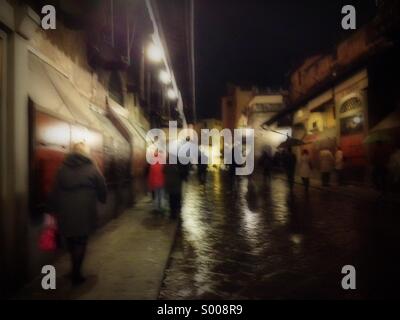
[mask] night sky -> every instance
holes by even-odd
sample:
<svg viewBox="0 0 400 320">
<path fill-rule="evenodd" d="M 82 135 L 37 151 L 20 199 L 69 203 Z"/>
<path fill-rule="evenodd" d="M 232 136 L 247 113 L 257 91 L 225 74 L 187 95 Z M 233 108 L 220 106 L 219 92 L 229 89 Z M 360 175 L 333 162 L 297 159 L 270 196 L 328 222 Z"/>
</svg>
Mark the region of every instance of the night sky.
<svg viewBox="0 0 400 320">
<path fill-rule="evenodd" d="M 247 85 L 255 84 L 264 87 L 268 86 L 274 88 L 287 87 L 287 76 L 289 71 L 306 57 L 312 54 L 330 50 L 337 41 L 349 35 L 351 31 L 344 31 L 341 27 L 342 14 L 340 9 L 347 4 L 353 4 L 357 10 L 357 22 L 358 28 L 371 18 L 376 12 L 375 0 L 350 0 L 346 1 L 332 0 L 241 0 L 196 0 L 196 7 L 195 33 L 196 41 L 196 64 L 197 112 L 198 118 L 220 117 L 220 98 L 226 93 L 226 84 L 229 82 Z"/>
</svg>

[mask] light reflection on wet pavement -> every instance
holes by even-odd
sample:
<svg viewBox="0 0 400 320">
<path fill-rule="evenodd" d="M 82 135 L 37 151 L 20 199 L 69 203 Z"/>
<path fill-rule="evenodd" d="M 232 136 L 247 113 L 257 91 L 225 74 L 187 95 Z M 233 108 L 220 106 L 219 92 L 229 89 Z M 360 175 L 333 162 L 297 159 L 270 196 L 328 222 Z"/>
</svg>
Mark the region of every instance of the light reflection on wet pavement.
<svg viewBox="0 0 400 320">
<path fill-rule="evenodd" d="M 389 204 L 383 204 L 375 199 L 361 199 L 317 189 L 311 189 L 308 197 L 300 185 L 296 185 L 292 195 L 288 190 L 286 181 L 277 175 L 268 183 L 259 178 L 238 178 L 234 183 L 222 173 L 210 173 L 206 187 L 200 186 L 194 176 L 185 187 L 185 198 L 182 213 L 182 226 L 173 251 L 160 295 L 161 299 L 339 299 L 378 298 L 391 295 L 394 287 L 400 252 L 397 228 L 400 224 L 395 208 Z M 346 265 L 354 265 L 357 270 L 357 290 L 349 292 L 341 289 L 342 269 Z"/>
</svg>

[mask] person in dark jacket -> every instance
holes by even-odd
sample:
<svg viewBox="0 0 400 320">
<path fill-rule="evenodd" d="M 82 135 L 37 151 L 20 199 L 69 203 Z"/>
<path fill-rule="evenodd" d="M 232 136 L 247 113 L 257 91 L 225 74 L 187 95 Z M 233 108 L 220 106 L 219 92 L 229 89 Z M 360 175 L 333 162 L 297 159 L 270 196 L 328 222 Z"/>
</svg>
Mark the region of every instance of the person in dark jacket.
<svg viewBox="0 0 400 320">
<path fill-rule="evenodd" d="M 197 171 L 199 183 L 202 185 L 205 185 L 206 183 L 207 178 L 208 162 L 208 157 L 204 154 L 201 152 L 199 152 L 198 159 Z M 204 162 L 201 160 L 204 159 Z"/>
<path fill-rule="evenodd" d="M 293 193 L 293 189 L 295 180 L 295 172 L 296 168 L 297 160 L 296 156 L 291 149 L 292 148 L 289 148 L 284 152 L 283 157 L 283 163 L 286 173 L 290 190 Z"/>
<path fill-rule="evenodd" d="M 262 154 L 259 161 L 261 167 L 263 171 L 263 175 L 264 181 L 271 181 L 271 176 L 273 160 L 270 153 L 268 149 L 265 149 Z"/>
<path fill-rule="evenodd" d="M 170 214 L 170 218 L 175 220 L 179 217 L 181 209 L 182 197 L 182 186 L 184 178 L 183 176 L 182 165 L 178 164 L 167 164 L 164 169 L 165 177 L 165 187 L 169 197 Z"/>
<path fill-rule="evenodd" d="M 105 181 L 103 177 L 93 162 L 90 158 L 88 149 L 84 143 L 79 143 L 74 145 L 72 153 L 68 154 L 59 170 L 55 180 L 54 186 L 50 200 L 50 205 L 57 216 L 60 233 L 66 240 L 72 263 L 71 279 L 74 284 L 82 284 L 85 280 L 81 273 L 81 269 L 85 255 L 88 237 L 95 230 L 97 214 L 96 209 L 98 200 L 105 204 L 107 195 Z"/>
</svg>

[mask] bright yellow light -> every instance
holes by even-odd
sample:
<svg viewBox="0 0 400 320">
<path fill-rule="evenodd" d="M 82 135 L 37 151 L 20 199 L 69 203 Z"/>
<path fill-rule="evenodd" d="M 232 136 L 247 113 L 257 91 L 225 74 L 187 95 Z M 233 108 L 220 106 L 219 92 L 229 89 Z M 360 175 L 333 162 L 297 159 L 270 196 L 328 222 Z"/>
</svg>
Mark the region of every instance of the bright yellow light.
<svg viewBox="0 0 400 320">
<path fill-rule="evenodd" d="M 157 63 L 161 62 L 163 58 L 163 52 L 162 48 L 158 46 L 153 43 L 151 43 L 148 48 L 147 53 L 148 57 L 150 60 L 151 61 Z"/>
<path fill-rule="evenodd" d="M 61 123 L 58 123 L 44 126 L 42 130 L 39 130 L 38 135 L 38 140 L 39 140 L 44 143 L 51 144 L 62 145 L 66 146 L 69 144 L 70 134 L 70 128 L 68 124 L 59 122 Z"/>
<path fill-rule="evenodd" d="M 159 76 L 161 82 L 165 84 L 170 84 L 171 82 L 171 78 L 170 74 L 166 71 L 165 70 L 161 70 Z"/>
<path fill-rule="evenodd" d="M 173 89 L 169 89 L 167 92 L 167 94 L 168 98 L 172 100 L 176 100 L 178 96 L 177 95 L 176 91 Z"/>
</svg>

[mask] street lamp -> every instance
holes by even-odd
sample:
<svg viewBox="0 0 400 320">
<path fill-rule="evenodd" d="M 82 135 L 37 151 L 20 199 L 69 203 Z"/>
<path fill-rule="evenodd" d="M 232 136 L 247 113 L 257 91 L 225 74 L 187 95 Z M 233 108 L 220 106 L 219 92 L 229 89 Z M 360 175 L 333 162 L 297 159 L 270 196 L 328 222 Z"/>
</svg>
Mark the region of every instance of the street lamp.
<svg viewBox="0 0 400 320">
<path fill-rule="evenodd" d="M 167 71 L 163 70 L 161 70 L 159 76 L 160 81 L 164 84 L 170 84 L 172 80 L 170 75 Z"/>
<path fill-rule="evenodd" d="M 147 51 L 148 59 L 149 57 L 150 61 L 157 63 L 161 62 L 163 58 L 163 49 L 159 46 L 155 45 L 154 43 L 150 43 L 150 44 Z"/>
<path fill-rule="evenodd" d="M 359 116 L 355 116 L 353 120 L 356 125 L 359 125 L 362 121 L 361 117 Z"/>
<path fill-rule="evenodd" d="M 171 88 L 169 89 L 168 89 L 167 93 L 167 97 L 171 100 L 175 100 L 179 97 L 178 96 L 175 90 Z"/>
</svg>

